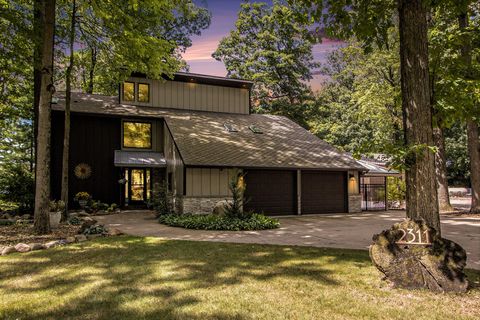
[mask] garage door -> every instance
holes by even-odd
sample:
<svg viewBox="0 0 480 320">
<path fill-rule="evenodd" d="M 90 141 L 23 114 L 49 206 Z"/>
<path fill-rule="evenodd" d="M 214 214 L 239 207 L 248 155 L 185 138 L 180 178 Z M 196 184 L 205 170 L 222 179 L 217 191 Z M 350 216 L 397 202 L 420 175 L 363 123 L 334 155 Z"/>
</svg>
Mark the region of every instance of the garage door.
<svg viewBox="0 0 480 320">
<path fill-rule="evenodd" d="M 338 213 L 347 212 L 346 191 L 346 172 L 333 172 L 311 171 L 302 171 L 301 182 L 301 188 L 302 192 L 301 205 L 302 214 L 333 213 Z"/>
<path fill-rule="evenodd" d="M 289 215 L 296 214 L 296 171 L 266 170 L 248 170 L 245 177 L 246 183 L 246 190 L 245 195 L 248 202 L 245 206 L 245 210 L 252 210 L 258 213 L 263 213 L 267 215 Z"/>
</svg>

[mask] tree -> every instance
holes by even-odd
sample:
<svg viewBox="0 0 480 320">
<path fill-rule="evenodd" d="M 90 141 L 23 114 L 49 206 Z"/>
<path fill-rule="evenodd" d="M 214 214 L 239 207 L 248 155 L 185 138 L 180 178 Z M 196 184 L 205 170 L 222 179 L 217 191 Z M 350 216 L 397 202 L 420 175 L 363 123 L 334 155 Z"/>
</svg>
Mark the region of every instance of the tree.
<svg viewBox="0 0 480 320">
<path fill-rule="evenodd" d="M 315 40 L 314 36 L 309 29 L 310 24 L 298 22 L 296 18 L 297 12 L 295 7 L 283 5 L 278 1 L 274 1 L 272 6 L 262 3 L 242 3 L 238 16 L 235 29 L 226 37 L 222 39 L 218 47 L 212 56 L 225 64 L 228 76 L 253 80 L 252 98 L 254 102 L 254 112 L 267 112 L 289 116 L 301 124 L 306 125 L 305 109 L 312 102 L 310 89 L 305 82 L 312 78 L 312 70 L 319 65 L 313 61 L 312 44 Z"/>
<path fill-rule="evenodd" d="M 35 231 L 40 234 L 44 234 L 50 232 L 49 213 L 50 189 L 50 164 L 51 106 L 50 106 L 52 95 L 54 91 L 53 80 L 53 61 L 54 39 L 55 17 L 55 0 L 37 0 L 43 27 L 42 26 L 43 33 L 41 38 L 42 42 L 42 51 L 41 53 L 42 61 L 38 115 L 37 152 L 36 163 L 35 200 L 34 223 Z"/>
</svg>

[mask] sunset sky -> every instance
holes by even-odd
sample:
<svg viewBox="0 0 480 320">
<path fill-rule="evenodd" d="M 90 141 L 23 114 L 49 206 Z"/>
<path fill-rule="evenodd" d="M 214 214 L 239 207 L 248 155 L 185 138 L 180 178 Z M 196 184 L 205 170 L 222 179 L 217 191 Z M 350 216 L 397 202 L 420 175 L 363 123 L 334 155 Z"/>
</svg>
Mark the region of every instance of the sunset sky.
<svg viewBox="0 0 480 320">
<path fill-rule="evenodd" d="M 193 38 L 193 45 L 186 52 L 183 56 L 190 66 L 190 72 L 212 75 L 222 76 L 226 76 L 226 70 L 222 62 L 218 62 L 210 56 L 217 47 L 220 40 L 229 34 L 230 30 L 234 29 L 238 11 L 243 0 L 198 0 L 196 3 L 209 9 L 212 15 L 211 26 L 199 36 Z M 342 42 L 323 38 L 323 42 L 314 46 L 313 51 L 314 59 L 320 62 L 324 62 L 327 54 L 340 46 Z M 314 90 L 318 90 L 323 80 L 322 76 L 315 76 L 310 84 Z M 257 3 L 263 1 L 253 1 Z"/>
</svg>

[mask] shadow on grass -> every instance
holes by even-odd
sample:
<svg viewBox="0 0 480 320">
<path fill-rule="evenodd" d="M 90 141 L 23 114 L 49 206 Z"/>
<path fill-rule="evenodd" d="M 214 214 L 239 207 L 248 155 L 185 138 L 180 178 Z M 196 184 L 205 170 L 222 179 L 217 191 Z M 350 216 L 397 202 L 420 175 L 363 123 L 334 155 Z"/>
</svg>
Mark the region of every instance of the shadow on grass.
<svg viewBox="0 0 480 320">
<path fill-rule="evenodd" d="M 14 301 L 32 293 L 52 295 L 52 306 L 19 310 L 15 308 L 4 310 L 3 316 L 25 318 L 98 318 L 120 319 L 157 318 L 248 319 L 248 314 L 221 312 L 213 312 L 200 315 L 180 312 L 181 308 L 202 302 L 196 294 L 189 294 L 198 290 L 219 288 L 252 280 L 267 281 L 276 277 L 295 278 L 317 281 L 326 286 L 336 286 L 341 284 L 331 276 L 334 270 L 325 268 L 325 264 L 315 261 L 324 250 L 325 258 L 337 262 L 354 262 L 361 265 L 369 265 L 368 256 L 358 253 L 352 255 L 334 256 L 328 251 L 318 248 L 296 248 L 277 246 L 158 240 L 150 238 L 118 237 L 77 245 L 19 255 L 15 255 L 0 259 L 0 282 L 4 292 L 15 296 Z M 163 302 L 153 306 L 147 304 L 150 299 Z M 60 297 L 58 303 L 54 297 Z M 142 308 L 140 316 L 138 308 Z"/>
<path fill-rule="evenodd" d="M 170 319 L 251 319 L 248 313 L 232 309 L 215 310 L 215 297 L 203 296 L 209 292 L 218 292 L 227 286 L 240 285 L 252 281 L 263 281 L 266 287 L 276 278 L 314 281 L 326 289 L 347 284 L 340 281 L 340 274 L 349 272 L 350 268 L 372 268 L 367 253 L 362 251 L 315 248 L 184 241 L 160 240 L 151 238 L 117 237 L 55 249 L 0 258 L 0 289 L 15 306 L 0 309 L 0 318 L 39 319 Z M 25 308 L 20 308 L 23 299 L 33 299 Z M 202 302 L 202 311 L 191 311 L 194 307 Z M 44 300 L 52 303 L 38 306 Z"/>
</svg>

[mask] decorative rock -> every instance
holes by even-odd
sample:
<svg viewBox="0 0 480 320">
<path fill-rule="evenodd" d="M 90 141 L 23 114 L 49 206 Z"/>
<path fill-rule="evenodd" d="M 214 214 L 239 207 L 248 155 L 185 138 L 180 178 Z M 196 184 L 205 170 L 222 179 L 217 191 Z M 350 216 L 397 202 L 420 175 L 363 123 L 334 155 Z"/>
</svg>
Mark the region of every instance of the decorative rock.
<svg viewBox="0 0 480 320">
<path fill-rule="evenodd" d="M 67 244 L 76 242 L 76 238 L 72 236 L 68 237 L 65 239 L 65 241 Z"/>
<path fill-rule="evenodd" d="M 45 246 L 43 244 L 39 243 L 32 243 L 34 244 L 30 244 L 30 248 L 32 252 L 33 251 L 45 249 Z"/>
<path fill-rule="evenodd" d="M 118 236 L 123 234 L 124 233 L 119 230 L 120 229 L 113 228 L 109 228 L 108 231 L 108 235 L 111 236 Z"/>
<path fill-rule="evenodd" d="M 216 203 L 212 211 L 213 215 L 222 216 L 226 215 L 225 214 L 227 205 L 231 203 L 233 201 L 229 200 L 223 200 Z"/>
<path fill-rule="evenodd" d="M 397 287 L 412 289 L 424 288 L 438 292 L 465 292 L 469 284 L 463 270 L 466 264 L 466 253 L 464 249 L 454 242 L 440 237 L 436 231 L 428 226 L 423 220 L 416 220 L 406 219 L 405 221 L 395 224 L 389 229 L 373 237 L 374 242 L 370 247 L 370 256 L 377 269 L 385 275 L 387 280 Z"/>
<path fill-rule="evenodd" d="M 61 245 L 63 243 L 59 240 L 55 240 L 53 241 L 52 241 L 45 243 L 45 248 L 47 248 L 47 249 Z"/>
<path fill-rule="evenodd" d="M 79 234 L 83 233 L 85 230 L 92 226 L 96 224 L 97 221 L 94 219 L 90 217 L 83 217 L 82 220 L 83 222 L 79 231 Z"/>
<path fill-rule="evenodd" d="M 86 236 L 82 234 L 77 234 L 79 235 L 75 235 L 75 238 L 76 242 L 82 242 L 87 241 L 87 237 Z"/>
<path fill-rule="evenodd" d="M 8 247 L 4 247 L 1 253 L 1 255 L 7 255 L 12 253 L 17 252 L 17 251 L 14 246 L 6 246 Z"/>
<path fill-rule="evenodd" d="M 31 249 L 29 245 L 24 243 L 17 243 L 19 244 L 15 245 L 15 250 L 18 252 L 24 253 L 30 251 Z"/>
</svg>

